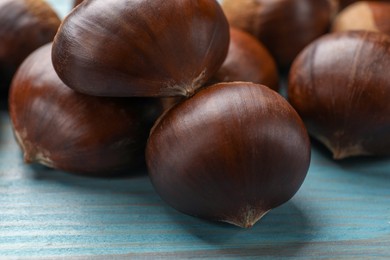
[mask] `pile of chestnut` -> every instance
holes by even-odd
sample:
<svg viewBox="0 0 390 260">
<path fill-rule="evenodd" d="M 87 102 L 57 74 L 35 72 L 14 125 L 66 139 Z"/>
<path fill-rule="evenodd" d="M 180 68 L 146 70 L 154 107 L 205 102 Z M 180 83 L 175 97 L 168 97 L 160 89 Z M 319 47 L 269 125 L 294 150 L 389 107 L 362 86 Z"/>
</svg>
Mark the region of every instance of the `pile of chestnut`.
<svg viewBox="0 0 390 260">
<path fill-rule="evenodd" d="M 84 0 L 61 22 L 44 0 L 0 0 L 0 83 L 9 88 L 9 110 L 15 138 L 23 151 L 25 162 L 36 162 L 59 170 L 96 176 L 110 176 L 134 171 L 145 164 L 156 191 L 166 202 L 183 213 L 249 228 L 270 210 L 290 200 L 304 182 L 310 163 L 310 135 L 323 143 L 332 152 L 335 159 L 364 155 L 390 155 L 390 106 L 387 101 L 390 97 L 390 81 L 387 72 L 390 67 L 390 12 L 380 12 L 390 8 L 390 1 L 352 3 L 340 0 L 225 0 L 220 3 L 215 0 L 119 0 L 114 2 L 99 0 Z M 279 94 L 281 77 L 288 75 L 287 99 Z"/>
</svg>

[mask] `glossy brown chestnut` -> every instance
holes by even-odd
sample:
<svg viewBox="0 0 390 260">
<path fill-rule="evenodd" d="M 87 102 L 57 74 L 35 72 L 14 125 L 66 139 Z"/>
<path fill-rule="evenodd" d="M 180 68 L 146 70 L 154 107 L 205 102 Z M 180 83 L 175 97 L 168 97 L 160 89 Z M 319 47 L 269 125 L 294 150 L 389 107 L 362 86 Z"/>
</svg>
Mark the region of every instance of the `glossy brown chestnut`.
<svg viewBox="0 0 390 260">
<path fill-rule="evenodd" d="M 346 157 L 362 155 L 390 155 L 390 80 L 388 76 L 390 65 L 390 36 L 384 34 L 364 31 L 351 31 L 331 34 L 319 39 L 306 48 L 295 61 L 290 72 L 288 91 L 288 98 L 305 122 L 310 134 L 326 145 L 332 151 L 334 159 L 341 159 Z"/>
<path fill-rule="evenodd" d="M 24 61 L 15 75 L 10 91 L 9 106 L 10 114 L 15 136 L 23 151 L 26 163 L 37 162 L 50 167 L 76 173 L 81 173 L 93 175 L 111 175 L 131 169 L 143 164 L 146 140 L 150 129 L 161 110 L 161 106 L 157 100 L 126 98 L 115 98 L 93 97 L 77 93 L 64 85 L 55 72 L 51 62 L 51 43 L 35 51 Z"/>
<path fill-rule="evenodd" d="M 375 2 L 361 1 L 353 4 L 349 6 L 336 16 L 332 27 L 332 31 L 334 32 L 352 30 L 366 30 L 380 32 L 390 34 L 390 2 Z"/>
<path fill-rule="evenodd" d="M 231 28 L 230 31 L 230 43 L 227 57 L 221 67 L 211 80 L 215 83 L 224 82 L 241 81 L 257 83 L 265 85 L 276 91 L 279 89 L 279 85 L 278 72 L 275 61 L 263 44 L 251 35 L 239 29 Z"/>
<path fill-rule="evenodd" d="M 258 38 L 267 48 L 271 53 L 280 67 L 287 68 L 299 52 L 309 43 L 326 32 L 330 25 L 331 19 L 336 10 L 329 0 L 250 0 L 223 0 L 222 5 L 224 11 L 231 25 L 239 28 L 250 33 Z"/>
<path fill-rule="evenodd" d="M 61 22 L 59 18 L 52 8 L 44 0 L 0 0 L 0 90 L 8 90 L 12 78 L 18 67 L 29 54 L 39 47 L 47 43 L 52 41 Z"/>
<path fill-rule="evenodd" d="M 62 80 L 70 87 L 80 92 L 100 96 L 190 96 L 209 79 L 220 67 L 226 56 L 229 43 L 229 25 L 217 0 L 141 0 L 137 1 L 129 0 L 107 1 L 91 0 L 84 3 L 82 8 L 75 8 L 72 13 L 65 18 L 54 41 L 52 57 L 55 69 Z"/>
<path fill-rule="evenodd" d="M 192 215 L 213 220 L 228 222 L 241 227 L 250 227 L 270 210 L 289 200 L 297 191 L 305 179 L 310 160 L 310 146 L 307 132 L 299 116 L 282 96 L 265 86 L 242 82 L 220 83 L 201 90 L 192 97 L 176 105 L 163 115 L 152 128 L 146 151 L 147 164 L 153 185 L 164 200 L 179 211 Z"/>
</svg>

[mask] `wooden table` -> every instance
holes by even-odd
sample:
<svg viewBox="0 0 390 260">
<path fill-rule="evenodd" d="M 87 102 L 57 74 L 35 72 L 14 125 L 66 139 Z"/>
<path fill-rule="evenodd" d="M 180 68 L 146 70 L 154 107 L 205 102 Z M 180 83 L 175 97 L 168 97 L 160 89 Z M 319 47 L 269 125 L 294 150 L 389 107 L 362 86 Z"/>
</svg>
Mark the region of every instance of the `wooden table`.
<svg viewBox="0 0 390 260">
<path fill-rule="evenodd" d="M 269 213 L 251 229 L 241 229 L 233 226 L 206 221 L 181 214 L 164 203 L 154 191 L 145 173 L 138 173 L 131 177 L 116 179 L 93 179 L 47 169 L 38 165 L 24 165 L 21 153 L 13 137 L 7 112 L 2 110 L 0 116 L 0 257 L 11 257 L 109 256 L 134 256 L 150 258 L 197 257 L 275 257 L 288 256 L 296 258 L 390 258 L 390 159 L 363 158 L 334 162 L 326 150 L 314 143 L 312 163 L 307 177 L 301 189 L 292 200 Z"/>
<path fill-rule="evenodd" d="M 211 222 L 184 215 L 169 207 L 158 197 L 145 173 L 136 173 L 131 177 L 116 179 L 93 179 L 47 169 L 38 165 L 25 165 L 22 160 L 21 153 L 13 137 L 7 112 L 2 108 L 0 117 L 0 258 L 41 258 L 70 257 L 106 259 L 110 256 L 136 258 L 235 258 L 244 257 L 256 259 L 287 257 L 300 259 L 327 258 L 339 258 L 390 259 L 390 159 L 380 158 L 358 158 L 336 162 L 332 160 L 329 153 L 319 144 L 313 143 L 312 161 L 308 175 L 301 189 L 292 200 L 269 213 L 251 229 L 242 229 L 229 225 Z M 62 16 L 66 13 L 65 8 L 69 8 L 69 2 L 64 1 L 58 7 Z"/>
</svg>

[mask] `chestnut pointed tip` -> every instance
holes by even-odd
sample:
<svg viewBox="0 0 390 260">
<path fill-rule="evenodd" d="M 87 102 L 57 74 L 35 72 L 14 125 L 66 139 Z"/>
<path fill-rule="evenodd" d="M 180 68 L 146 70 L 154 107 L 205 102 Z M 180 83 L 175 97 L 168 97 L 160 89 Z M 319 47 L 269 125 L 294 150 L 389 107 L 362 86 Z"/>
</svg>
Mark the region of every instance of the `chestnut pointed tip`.
<svg viewBox="0 0 390 260">
<path fill-rule="evenodd" d="M 176 85 L 166 87 L 169 91 L 168 96 L 181 96 L 187 98 L 189 98 L 196 94 L 197 91 L 203 86 L 206 81 L 206 79 L 207 69 L 204 69 L 200 74 L 193 79 L 191 83 L 183 83 Z"/>
<path fill-rule="evenodd" d="M 347 145 L 343 143 L 345 137 L 343 136 L 339 138 L 337 138 L 329 139 L 323 136 L 317 136 L 317 140 L 318 138 L 330 151 L 334 160 L 340 160 L 351 157 L 358 156 L 366 155 L 370 155 L 370 153 L 366 151 L 362 144 L 358 143 L 350 143 Z"/>
<path fill-rule="evenodd" d="M 223 221 L 239 227 L 247 229 L 251 228 L 262 218 L 271 210 L 265 210 L 253 209 L 249 207 L 247 209 L 243 211 L 240 215 L 229 220 L 227 220 Z"/>
<path fill-rule="evenodd" d="M 332 154 L 332 158 L 335 160 L 341 160 L 346 158 L 350 156 L 343 150 L 341 149 L 333 149 L 331 150 Z"/>
<path fill-rule="evenodd" d="M 28 152 L 24 151 L 23 154 L 23 161 L 25 164 L 29 164 L 33 163 L 33 158 Z"/>
<path fill-rule="evenodd" d="M 46 166 L 49 167 L 53 168 L 54 167 L 54 163 L 53 162 L 47 154 L 47 151 L 46 153 L 38 151 L 37 149 L 23 149 L 23 160 L 25 164 L 31 164 L 36 162 Z"/>
<path fill-rule="evenodd" d="M 371 155 L 359 144 L 352 144 L 348 146 L 339 145 L 335 146 L 330 146 L 329 149 L 331 150 L 333 159 L 336 160 L 340 160 L 345 159 L 351 157 L 366 155 Z"/>
</svg>

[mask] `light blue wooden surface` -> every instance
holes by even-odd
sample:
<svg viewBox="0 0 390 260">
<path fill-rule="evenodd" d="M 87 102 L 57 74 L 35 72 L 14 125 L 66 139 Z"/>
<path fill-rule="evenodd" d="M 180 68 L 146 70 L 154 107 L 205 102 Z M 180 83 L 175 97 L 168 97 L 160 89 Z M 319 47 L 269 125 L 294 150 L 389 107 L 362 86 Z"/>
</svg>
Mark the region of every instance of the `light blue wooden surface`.
<svg viewBox="0 0 390 260">
<path fill-rule="evenodd" d="M 158 197 L 145 174 L 119 179 L 94 179 L 76 176 L 35 165 L 29 166 L 23 164 L 20 151 L 14 140 L 9 123 L 7 113 L 4 109 L 1 113 L 0 151 L 0 257 L 11 257 L 110 256 L 164 257 L 168 258 L 177 257 L 255 257 L 259 256 L 276 257 L 287 256 L 297 258 L 390 258 L 390 159 L 357 159 L 334 163 L 327 152 L 318 147 L 313 149 L 313 158 L 309 173 L 301 189 L 291 201 L 269 213 L 251 229 L 245 230 L 233 226 L 205 221 L 181 214 L 168 206 Z"/>
<path fill-rule="evenodd" d="M 184 215 L 167 206 L 154 191 L 145 173 L 119 179 L 94 179 L 76 176 L 35 165 L 24 165 L 20 151 L 12 135 L 7 112 L 4 108 L 0 113 L 0 258 L 80 257 L 93 257 L 124 256 L 134 258 L 211 258 L 244 257 L 256 259 L 260 256 L 264 258 L 287 257 L 303 259 L 324 258 L 390 259 L 390 159 L 363 158 L 334 162 L 321 146 L 314 144 L 311 167 L 303 186 L 293 199 L 284 205 L 273 210 L 251 229 L 246 230 L 228 225 L 210 222 Z M 69 1 L 53 0 L 62 16 L 70 6 Z"/>
</svg>

